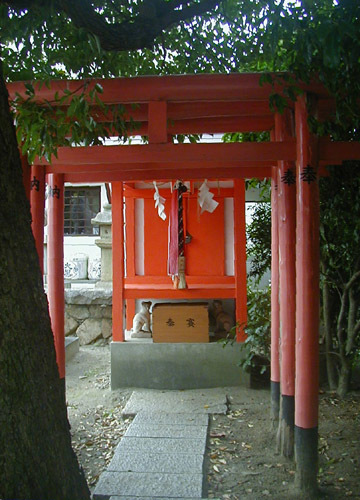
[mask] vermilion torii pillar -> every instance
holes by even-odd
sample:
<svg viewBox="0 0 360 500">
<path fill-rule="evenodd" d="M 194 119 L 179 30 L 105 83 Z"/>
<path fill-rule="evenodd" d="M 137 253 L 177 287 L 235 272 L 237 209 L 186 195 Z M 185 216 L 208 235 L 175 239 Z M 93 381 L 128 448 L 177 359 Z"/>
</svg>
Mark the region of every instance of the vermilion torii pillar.
<svg viewBox="0 0 360 500">
<path fill-rule="evenodd" d="M 124 341 L 124 327 L 123 323 L 124 305 L 124 228 L 123 205 L 123 182 L 112 182 L 112 248 L 113 270 L 113 294 L 112 317 L 113 341 Z"/>
<path fill-rule="evenodd" d="M 45 198 L 45 168 L 42 166 L 36 165 L 31 167 L 30 192 L 30 201 L 32 220 L 32 229 L 39 258 L 39 262 L 41 271 L 43 273 L 44 243 L 44 220 Z"/>
<path fill-rule="evenodd" d="M 280 402 L 280 375 L 279 352 L 279 334 L 280 330 L 279 317 L 279 268 L 278 223 L 278 167 L 272 167 L 271 190 L 271 422 L 272 428 L 277 428 L 279 418 Z"/>
<path fill-rule="evenodd" d="M 319 199 L 317 163 L 317 145 L 314 137 L 310 133 L 307 121 L 308 115 L 306 94 L 298 97 L 295 108 L 297 152 L 296 169 L 297 194 L 296 263 L 296 341 L 295 346 L 296 364 L 295 405 L 295 434 L 296 484 L 303 491 L 309 491 L 309 496 L 317 490 L 318 434 L 318 402 L 319 380 Z"/>
<path fill-rule="evenodd" d="M 240 326 L 237 330 L 236 339 L 237 342 L 244 342 L 246 338 L 245 329 L 247 318 L 247 292 L 246 285 L 247 281 L 246 266 L 246 232 L 245 209 L 245 181 L 242 179 L 234 179 L 234 237 L 235 269 L 236 319 Z"/>
<path fill-rule="evenodd" d="M 295 274 L 295 250 L 296 228 L 296 187 L 295 166 L 293 162 L 279 161 L 278 213 L 279 251 L 280 326 L 280 379 L 281 397 L 278 436 L 278 449 L 285 457 L 292 457 L 294 452 L 294 405 L 295 383 L 295 311 L 296 297 Z M 277 141 L 285 141 L 293 137 L 292 115 L 289 109 L 282 114 L 276 113 L 275 118 L 275 135 Z"/>
<path fill-rule="evenodd" d="M 49 195 L 48 200 L 48 248 L 47 252 L 48 260 L 48 292 L 49 310 L 56 351 L 56 357 L 60 378 L 65 381 L 65 350 L 64 317 L 65 302 L 64 295 L 64 255 L 63 244 L 64 222 L 64 182 L 62 174 L 48 174 Z"/>
</svg>

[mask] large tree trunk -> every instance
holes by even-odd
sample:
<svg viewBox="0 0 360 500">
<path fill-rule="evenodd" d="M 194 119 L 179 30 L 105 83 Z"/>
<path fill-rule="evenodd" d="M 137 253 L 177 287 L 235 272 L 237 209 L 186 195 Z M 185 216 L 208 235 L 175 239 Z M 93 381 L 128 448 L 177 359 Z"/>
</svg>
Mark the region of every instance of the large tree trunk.
<svg viewBox="0 0 360 500">
<path fill-rule="evenodd" d="M 14 129 L 9 111 L 7 93 L 0 66 L 0 219 L 2 232 L 0 242 L 0 275 L 1 279 L 0 296 L 0 498 L 22 500 L 88 500 L 90 496 L 83 473 L 79 468 L 75 454 L 72 449 L 64 395 L 63 381 L 59 379 L 55 358 L 54 346 L 49 317 L 46 297 L 43 291 L 42 279 L 30 224 L 30 212 L 22 182 L 22 172 Z"/>
<path fill-rule="evenodd" d="M 341 398 L 345 397 L 349 390 L 351 377 L 351 363 L 349 357 L 345 355 L 341 355 L 341 364 L 338 383 L 337 389 L 337 393 Z"/>
</svg>

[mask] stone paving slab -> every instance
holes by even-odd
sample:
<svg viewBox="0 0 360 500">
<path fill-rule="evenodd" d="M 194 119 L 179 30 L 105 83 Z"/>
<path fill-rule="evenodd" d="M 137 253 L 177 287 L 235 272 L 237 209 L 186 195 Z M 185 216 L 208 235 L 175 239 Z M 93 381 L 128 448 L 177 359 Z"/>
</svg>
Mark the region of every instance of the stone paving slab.
<svg viewBox="0 0 360 500">
<path fill-rule="evenodd" d="M 136 452 L 146 454 L 150 453 L 179 454 L 197 454 L 204 455 L 205 451 L 206 439 L 188 439 L 184 440 L 171 438 L 151 438 L 129 437 L 124 436 L 121 441 L 119 446 L 124 450 L 126 450 L 130 453 Z"/>
<path fill-rule="evenodd" d="M 142 411 L 136 415 L 132 423 L 133 424 L 153 424 L 176 425 L 207 426 L 209 421 L 208 414 L 196 413 L 198 414 L 188 413 L 190 414 L 183 413 L 179 414 L 169 413 L 153 413 Z"/>
<path fill-rule="evenodd" d="M 169 454 L 149 453 L 145 455 L 138 452 L 130 453 L 118 446 L 112 459 L 107 469 L 109 471 L 132 472 L 143 472 L 184 473 L 203 473 L 204 462 L 202 454 Z"/>
<path fill-rule="evenodd" d="M 139 497 L 119 496 L 111 496 L 109 500 L 198 500 L 198 497 L 194 498 L 193 496 L 192 498 L 186 497 L 178 498 L 180 497 L 168 497 L 170 496 L 162 497 L 157 496 L 155 497 L 147 497 L 149 496 L 143 497 Z M 212 499 L 206 498 L 201 499 L 204 500 L 221 500 L 218 498 L 210 498 Z"/>
<path fill-rule="evenodd" d="M 125 407 L 121 413 L 125 416 L 132 416 L 143 411 L 157 413 L 175 413 L 179 414 L 184 413 L 197 413 L 226 414 L 227 408 L 227 401 L 226 394 L 222 388 L 213 388 L 209 389 L 200 389 L 183 391 L 177 390 L 166 391 L 164 390 L 134 390 Z"/>
<path fill-rule="evenodd" d="M 149 473 L 132 473 L 110 472 L 104 472 L 101 476 L 93 495 L 94 500 L 107 500 L 112 496 L 127 496 L 134 499 L 143 496 L 153 497 L 186 498 L 202 498 L 203 486 L 203 474 L 171 474 Z"/>
<path fill-rule="evenodd" d="M 190 439 L 197 438 L 206 440 L 207 432 L 207 427 L 203 426 L 178 425 L 146 424 L 138 424 L 133 422 L 126 431 L 125 436 L 128 437 L 160 438 L 167 438 Z"/>
</svg>

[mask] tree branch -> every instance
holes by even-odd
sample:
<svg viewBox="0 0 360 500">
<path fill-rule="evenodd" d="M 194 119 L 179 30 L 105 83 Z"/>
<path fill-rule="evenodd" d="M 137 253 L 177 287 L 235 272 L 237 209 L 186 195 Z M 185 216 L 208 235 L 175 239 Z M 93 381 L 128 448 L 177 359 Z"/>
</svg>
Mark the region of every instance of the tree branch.
<svg viewBox="0 0 360 500">
<path fill-rule="evenodd" d="M 360 271 L 357 271 L 351 278 L 345 286 L 345 290 L 348 291 L 360 277 Z"/>
<path fill-rule="evenodd" d="M 198 3 L 194 3 L 190 6 L 179 10 L 172 10 L 168 16 L 163 17 L 163 23 L 169 26 L 194 17 L 204 14 L 205 12 L 209 12 L 213 10 L 217 5 L 221 3 L 221 0 L 204 0 Z"/>
<path fill-rule="evenodd" d="M 152 47 L 156 38 L 164 31 L 181 22 L 203 14 L 214 9 L 223 0 L 202 0 L 188 4 L 187 0 L 174 0 L 170 1 L 160 0 L 143 0 L 138 7 L 138 11 L 131 14 L 129 18 L 121 22 L 109 24 L 100 13 L 96 12 L 90 0 L 0 0 L 0 3 L 4 3 L 15 9 L 26 9 L 41 8 L 52 3 L 58 10 L 66 13 L 77 27 L 81 27 L 98 37 L 103 50 L 123 51 L 143 49 Z"/>
<path fill-rule="evenodd" d="M 152 47 L 156 37 L 160 35 L 162 31 L 182 21 L 204 13 L 214 9 L 220 0 L 204 0 L 181 9 L 180 8 L 183 3 L 176 0 L 174 3 L 156 0 L 147 0 L 139 5 L 139 12 L 133 16 L 131 20 L 113 24 L 107 23 L 101 15 L 94 10 L 89 0 L 58 0 L 58 5 L 72 20 L 76 26 L 84 28 L 98 37 L 101 45 L 104 50 L 112 50 L 119 51 L 134 50 Z M 174 10 L 175 6 L 180 10 Z"/>
</svg>

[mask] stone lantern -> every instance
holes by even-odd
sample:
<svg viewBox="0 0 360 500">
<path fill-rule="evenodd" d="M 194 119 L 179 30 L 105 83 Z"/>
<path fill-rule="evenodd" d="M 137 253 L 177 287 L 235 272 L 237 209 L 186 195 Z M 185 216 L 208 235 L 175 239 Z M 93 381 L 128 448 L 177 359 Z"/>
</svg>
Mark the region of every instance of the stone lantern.
<svg viewBox="0 0 360 500">
<path fill-rule="evenodd" d="M 95 286 L 99 288 L 112 288 L 112 217 L 111 204 L 105 203 L 102 211 L 97 214 L 90 222 L 94 225 L 99 226 L 100 230 L 100 239 L 95 240 L 95 244 L 101 249 L 101 278 L 99 282 L 97 282 Z"/>
</svg>

